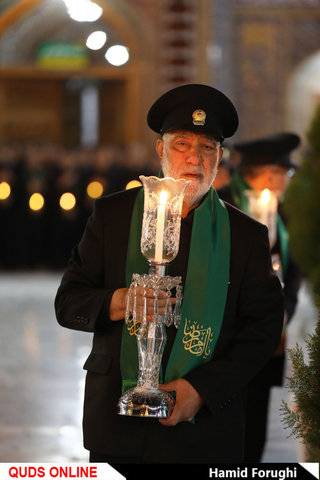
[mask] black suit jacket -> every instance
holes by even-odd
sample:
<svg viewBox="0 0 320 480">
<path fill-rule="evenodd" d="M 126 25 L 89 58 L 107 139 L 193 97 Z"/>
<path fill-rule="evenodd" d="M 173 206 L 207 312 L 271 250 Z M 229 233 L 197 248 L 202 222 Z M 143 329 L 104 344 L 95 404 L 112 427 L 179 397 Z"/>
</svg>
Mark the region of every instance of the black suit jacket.
<svg viewBox="0 0 320 480">
<path fill-rule="evenodd" d="M 194 423 L 183 422 L 174 427 L 164 427 L 155 419 L 125 417 L 117 415 L 117 402 L 121 394 L 120 350 L 123 321 L 111 322 L 108 315 L 110 301 L 115 289 L 125 286 L 125 271 L 128 236 L 133 205 L 138 189 L 134 189 L 97 200 L 81 241 L 74 250 L 58 291 L 55 303 L 57 319 L 62 326 L 94 333 L 92 351 L 84 366 L 87 371 L 83 423 L 85 448 L 110 455 L 141 456 L 146 462 L 179 462 L 184 463 L 241 462 L 243 446 L 245 399 L 246 387 L 250 380 L 263 366 L 279 344 L 283 318 L 283 296 L 279 281 L 271 272 L 270 256 L 267 229 L 232 206 L 228 205 L 231 230 L 230 275 L 227 299 L 222 328 L 212 360 L 184 376 L 195 388 L 204 399 L 204 405 L 196 416 Z"/>
</svg>

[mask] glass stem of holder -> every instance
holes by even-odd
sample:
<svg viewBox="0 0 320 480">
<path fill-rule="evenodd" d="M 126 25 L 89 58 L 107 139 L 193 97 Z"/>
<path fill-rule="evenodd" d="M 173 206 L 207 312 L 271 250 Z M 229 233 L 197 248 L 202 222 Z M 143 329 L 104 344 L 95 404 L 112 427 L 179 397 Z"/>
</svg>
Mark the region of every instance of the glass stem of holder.
<svg viewBox="0 0 320 480">
<path fill-rule="evenodd" d="M 182 294 L 181 277 L 171 277 L 165 275 L 165 265 L 161 264 L 149 263 L 149 275 L 142 275 L 134 274 L 127 305 L 126 322 L 129 316 L 129 310 L 132 310 L 131 315 L 134 322 L 140 321 L 141 323 L 137 336 L 139 364 L 139 372 L 137 386 L 125 392 L 119 400 L 118 409 L 120 415 L 166 418 L 172 413 L 174 401 L 171 395 L 166 391 L 159 389 L 159 375 L 162 357 L 167 337 L 165 326 L 174 323 L 177 328 L 181 322 L 179 317 Z M 144 290 L 151 287 L 154 291 L 154 319 L 149 322 L 147 318 L 147 300 L 145 295 L 142 311 L 138 311 L 135 290 L 140 285 Z M 172 313 L 169 300 L 171 295 L 170 290 L 175 287 L 177 291 L 177 300 L 178 306 L 176 319 Z M 158 314 L 158 296 L 160 290 L 166 291 L 167 300 L 164 314 Z"/>
<path fill-rule="evenodd" d="M 144 317 L 141 326 L 137 335 L 139 362 L 139 374 L 137 386 L 141 388 L 154 389 L 158 389 L 160 369 L 162 357 L 167 338 L 164 320 L 164 315 L 158 314 L 158 298 L 159 290 L 158 285 L 155 285 L 154 296 L 154 321 L 149 321 Z M 149 279 L 165 276 L 165 266 L 160 264 L 149 264 Z M 146 315 L 146 308 L 144 308 L 143 316 Z M 144 288 L 149 288 L 146 283 Z M 146 303 L 146 296 L 144 300 Z"/>
</svg>

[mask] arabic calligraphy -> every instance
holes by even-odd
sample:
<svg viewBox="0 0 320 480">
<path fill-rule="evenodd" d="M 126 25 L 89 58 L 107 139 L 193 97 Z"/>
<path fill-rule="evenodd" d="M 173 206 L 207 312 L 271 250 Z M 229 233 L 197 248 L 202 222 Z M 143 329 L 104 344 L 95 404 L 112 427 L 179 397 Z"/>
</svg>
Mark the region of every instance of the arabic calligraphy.
<svg viewBox="0 0 320 480">
<path fill-rule="evenodd" d="M 130 335 L 134 335 L 136 336 L 140 328 L 141 324 L 141 322 L 139 321 L 135 321 L 131 318 L 132 319 L 129 319 L 127 326 L 128 331 Z"/>
<path fill-rule="evenodd" d="M 184 349 L 192 354 L 197 356 L 201 356 L 205 359 L 209 357 L 211 352 L 211 343 L 213 339 L 213 333 L 211 327 L 205 328 L 197 322 L 192 322 L 186 318 L 184 328 L 184 335 L 183 339 Z"/>
</svg>

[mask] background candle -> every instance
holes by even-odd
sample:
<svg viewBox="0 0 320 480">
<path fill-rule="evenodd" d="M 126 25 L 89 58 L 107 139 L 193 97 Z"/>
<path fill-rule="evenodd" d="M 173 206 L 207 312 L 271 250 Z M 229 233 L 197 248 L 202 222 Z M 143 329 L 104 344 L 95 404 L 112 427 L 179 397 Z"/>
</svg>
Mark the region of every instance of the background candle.
<svg viewBox="0 0 320 480">
<path fill-rule="evenodd" d="M 261 194 L 259 201 L 260 218 L 259 221 L 264 224 L 268 225 L 269 214 L 270 206 L 270 192 L 268 189 L 264 189 Z"/>
<path fill-rule="evenodd" d="M 270 190 L 268 189 L 264 189 L 261 194 L 261 201 L 263 205 L 267 205 L 270 201 Z"/>
</svg>

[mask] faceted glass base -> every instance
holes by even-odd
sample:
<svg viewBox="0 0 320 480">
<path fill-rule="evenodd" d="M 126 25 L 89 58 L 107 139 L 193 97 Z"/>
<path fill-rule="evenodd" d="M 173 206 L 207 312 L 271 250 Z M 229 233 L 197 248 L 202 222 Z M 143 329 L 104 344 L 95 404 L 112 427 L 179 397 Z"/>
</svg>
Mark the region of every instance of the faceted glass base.
<svg viewBox="0 0 320 480">
<path fill-rule="evenodd" d="M 171 414 L 175 403 L 173 397 L 167 392 L 163 390 L 155 388 L 150 388 L 137 387 L 130 389 L 123 394 L 119 400 L 118 407 L 118 412 L 120 415 L 155 418 L 168 418 Z"/>
</svg>

